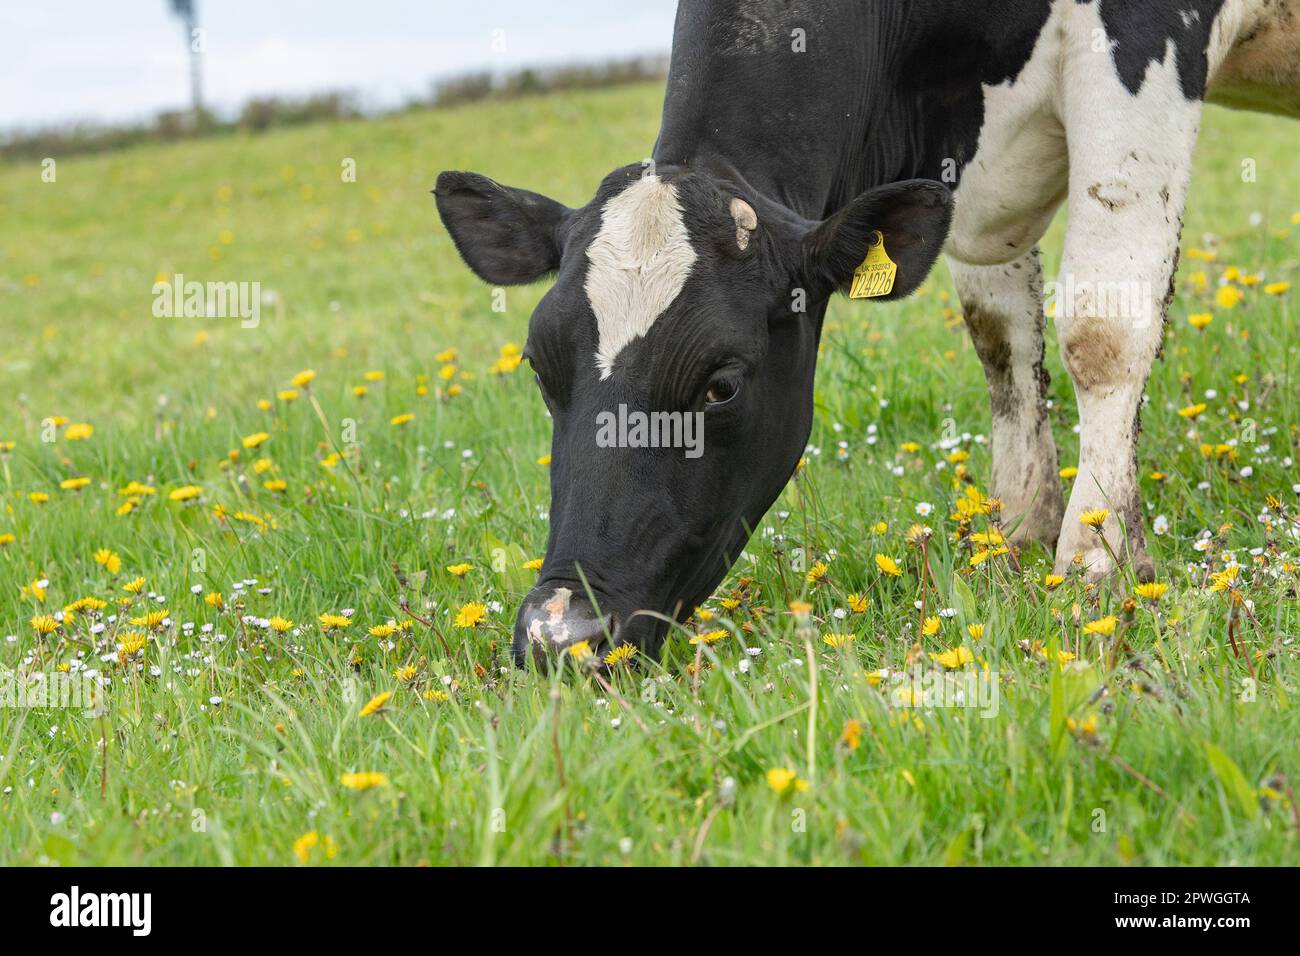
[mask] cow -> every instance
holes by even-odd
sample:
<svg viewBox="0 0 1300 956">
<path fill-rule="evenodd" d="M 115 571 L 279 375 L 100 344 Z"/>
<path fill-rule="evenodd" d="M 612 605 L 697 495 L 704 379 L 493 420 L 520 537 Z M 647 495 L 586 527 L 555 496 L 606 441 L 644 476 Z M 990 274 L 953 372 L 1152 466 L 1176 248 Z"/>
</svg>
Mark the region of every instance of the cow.
<svg viewBox="0 0 1300 956">
<path fill-rule="evenodd" d="M 1205 101 L 1300 117 L 1300 0 L 683 0 L 678 7 L 660 132 L 649 159 L 612 171 L 581 209 L 468 172 L 444 171 L 434 190 L 439 214 L 464 262 L 485 282 L 502 287 L 556 276 L 531 317 L 525 352 L 553 421 L 549 541 L 539 578 L 517 613 L 512 650 L 517 662 L 543 661 L 583 640 L 598 654 L 627 643 L 655 655 L 673 621 L 684 621 L 715 589 L 795 470 L 811 431 L 815 362 L 828 299 L 838 291 L 884 302 L 911 294 L 944 252 L 992 400 L 990 493 L 1000 501 L 1013 544 L 1036 541 L 1053 550 L 1058 573 L 1079 564 L 1094 582 L 1114 574 L 1117 556 L 1145 581 L 1155 570 L 1144 544 L 1136 455 L 1143 388 L 1159 351 L 1175 273 L 1193 150 Z M 1038 243 L 1063 202 L 1069 213 L 1055 315 L 1061 357 L 1078 399 L 1081 439 L 1077 481 L 1064 501 L 1046 399 L 1044 286 Z M 661 443 L 598 440 L 613 411 L 702 416 L 703 453 L 691 457 Z M 1111 512 L 1098 537 L 1079 517 L 1098 508 Z"/>
</svg>

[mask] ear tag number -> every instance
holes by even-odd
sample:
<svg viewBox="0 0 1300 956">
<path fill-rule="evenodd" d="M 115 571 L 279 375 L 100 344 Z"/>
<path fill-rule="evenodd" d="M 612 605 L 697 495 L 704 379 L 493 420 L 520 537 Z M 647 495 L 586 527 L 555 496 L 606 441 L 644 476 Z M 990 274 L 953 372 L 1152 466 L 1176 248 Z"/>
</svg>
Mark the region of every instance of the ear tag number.
<svg viewBox="0 0 1300 956">
<path fill-rule="evenodd" d="M 862 264 L 855 270 L 850 291 L 850 299 L 874 298 L 887 295 L 894 289 L 897 273 L 897 265 L 886 253 L 882 232 L 874 231 L 868 238 L 868 252 Z"/>
</svg>

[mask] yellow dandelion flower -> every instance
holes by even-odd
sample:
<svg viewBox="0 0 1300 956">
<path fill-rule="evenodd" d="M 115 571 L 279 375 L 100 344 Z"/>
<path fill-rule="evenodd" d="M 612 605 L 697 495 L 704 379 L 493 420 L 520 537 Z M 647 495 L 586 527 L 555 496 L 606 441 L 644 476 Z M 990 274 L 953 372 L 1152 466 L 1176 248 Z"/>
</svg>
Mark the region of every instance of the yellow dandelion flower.
<svg viewBox="0 0 1300 956">
<path fill-rule="evenodd" d="M 130 593 L 137 594 L 142 592 L 146 583 L 144 577 L 138 577 L 123 584 L 123 589 Z"/>
<path fill-rule="evenodd" d="M 37 615 L 32 617 L 30 623 L 32 628 L 38 636 L 45 636 L 53 633 L 60 627 L 60 623 L 51 615 Z"/>
<path fill-rule="evenodd" d="M 388 786 L 390 781 L 386 773 L 370 771 L 368 772 L 345 773 L 340 776 L 340 783 L 346 788 L 359 791 Z"/>
<path fill-rule="evenodd" d="M 445 567 L 449 573 L 458 578 L 464 577 L 474 566 L 470 563 L 458 563 Z"/>
<path fill-rule="evenodd" d="M 1236 286 L 1230 285 L 1222 285 L 1217 289 L 1215 299 L 1216 305 L 1223 309 L 1228 310 L 1235 308 L 1244 298 L 1244 294 Z"/>
<path fill-rule="evenodd" d="M 1189 324 L 1194 328 L 1198 330 L 1203 330 L 1212 323 L 1214 317 L 1212 313 L 1207 312 L 1199 313 L 1189 314 L 1188 319 Z"/>
<path fill-rule="evenodd" d="M 797 776 L 795 772 L 787 768 L 773 768 L 767 772 L 766 779 L 770 788 L 779 795 L 783 795 L 793 792 L 801 792 L 808 789 L 808 783 Z"/>
<path fill-rule="evenodd" d="M 977 641 L 983 639 L 985 632 L 985 624 L 981 623 L 972 623 L 967 626 L 967 632 L 971 639 Z"/>
<path fill-rule="evenodd" d="M 295 839 L 292 849 L 294 855 L 301 864 L 308 864 L 310 853 L 319 843 L 320 839 L 317 831 L 309 831 Z"/>
<path fill-rule="evenodd" d="M 486 619 L 486 605 L 478 602 L 470 602 L 461 606 L 457 613 L 454 624 L 455 627 L 465 629 L 473 628 Z"/>
<path fill-rule="evenodd" d="M 257 432 L 244 437 L 242 440 L 243 447 L 249 449 L 254 449 L 259 447 L 269 439 L 269 434 L 265 432 Z"/>
<path fill-rule="evenodd" d="M 895 560 L 891 557 L 881 553 L 877 553 L 874 558 L 875 563 L 878 569 L 882 574 L 895 577 L 900 577 L 902 573 L 901 569 Z"/>
<path fill-rule="evenodd" d="M 1277 296 L 1283 295 L 1291 288 L 1291 283 L 1287 281 L 1278 281 L 1264 286 L 1263 291 L 1267 294 Z"/>
<path fill-rule="evenodd" d="M 78 490 L 85 487 L 90 484 L 91 479 L 88 477 L 80 476 L 63 480 L 60 483 L 60 488 L 64 490 Z"/>
<path fill-rule="evenodd" d="M 330 613 L 323 613 L 318 617 L 318 621 L 323 631 L 328 632 L 344 629 L 350 626 L 351 621 L 349 617 Z"/>
<path fill-rule="evenodd" d="M 291 383 L 295 388 L 304 389 L 308 387 L 315 379 L 317 375 L 316 370 L 308 369 L 299 372 L 292 377 Z"/>
<path fill-rule="evenodd" d="M 868 600 L 865 594 L 851 593 L 848 597 L 847 601 L 849 609 L 855 613 L 864 613 L 868 606 Z"/>
<path fill-rule="evenodd" d="M 545 559 L 541 558 L 534 558 L 522 563 L 521 568 L 526 570 L 539 571 L 543 565 Z"/>
<path fill-rule="evenodd" d="M 280 401 L 288 403 L 296 400 L 299 396 L 299 391 L 295 389 L 285 389 L 277 392 L 277 397 Z"/>
<path fill-rule="evenodd" d="M 147 634 L 137 631 L 128 631 L 119 638 L 119 652 L 125 657 L 134 656 L 145 648 L 147 641 Z"/>
<path fill-rule="evenodd" d="M 728 632 L 724 629 L 715 629 L 708 631 L 699 633 L 690 639 L 689 643 L 692 645 L 703 645 L 710 646 L 719 642 L 728 636 Z"/>
<path fill-rule="evenodd" d="M 954 648 L 938 653 L 930 653 L 929 657 L 947 669 L 957 669 L 974 660 L 973 654 L 962 644 Z"/>
<path fill-rule="evenodd" d="M 380 711 L 392 696 L 392 692 L 386 691 L 378 694 L 371 698 L 363 707 L 359 713 L 360 718 L 370 716 Z"/>
<path fill-rule="evenodd" d="M 1078 468 L 1074 466 L 1068 466 L 1060 469 L 1059 475 L 1062 479 L 1069 480 L 1078 476 Z"/>
<path fill-rule="evenodd" d="M 1118 623 L 1118 618 L 1114 615 L 1109 615 L 1104 617 L 1084 624 L 1083 629 L 1085 633 L 1107 636 L 1113 635 Z"/>
<path fill-rule="evenodd" d="M 403 413 L 392 417 L 390 420 L 390 424 L 394 426 L 403 426 L 415 420 L 415 415 L 412 413 Z"/>
<path fill-rule="evenodd" d="M 605 656 L 603 660 L 606 665 L 611 667 L 628 665 L 637 652 L 636 646 L 629 643 L 625 643 L 617 646 Z"/>
<path fill-rule="evenodd" d="M 93 434 L 94 430 L 93 426 L 87 423 L 76 423 L 68 426 L 64 433 L 64 439 L 72 441 L 84 440 L 90 438 Z"/>
<path fill-rule="evenodd" d="M 94 553 L 94 560 L 101 565 L 111 574 L 117 575 L 121 568 L 121 559 L 116 553 L 106 548 L 102 548 Z"/>
<path fill-rule="evenodd" d="M 43 504 L 49 501 L 50 497 L 48 493 L 36 491 L 28 494 L 28 499 L 34 504 Z"/>
<path fill-rule="evenodd" d="M 822 640 L 825 645 L 833 649 L 846 649 L 850 647 L 855 639 L 855 635 L 851 634 L 840 634 L 828 633 L 823 636 Z"/>
<path fill-rule="evenodd" d="M 396 633 L 398 629 L 396 624 L 392 622 L 388 622 L 383 624 L 373 626 L 368 629 L 368 633 L 372 636 L 378 638 L 386 638 Z"/>
<path fill-rule="evenodd" d="M 1181 408 L 1177 411 L 1179 416 L 1190 419 L 1195 419 L 1205 411 L 1208 406 L 1204 403 L 1197 403 Z"/>
<path fill-rule="evenodd" d="M 1095 530 L 1100 530 L 1110 515 L 1109 509 L 1095 509 L 1083 512 L 1080 516 L 1080 520 L 1082 524 Z"/>
<path fill-rule="evenodd" d="M 1162 598 L 1168 589 L 1168 584 L 1156 582 L 1140 583 L 1135 589 L 1135 593 L 1137 596 L 1150 601 L 1157 601 Z"/>
<path fill-rule="evenodd" d="M 0 547 L 12 544 L 16 541 L 16 535 L 7 532 L 0 534 Z"/>
<path fill-rule="evenodd" d="M 173 490 L 169 494 L 169 500 L 182 502 L 195 499 L 201 496 L 203 492 L 201 487 L 194 485 L 186 485 Z"/>
<path fill-rule="evenodd" d="M 294 628 L 294 621 L 280 616 L 272 616 L 268 622 L 270 628 L 278 634 L 283 634 Z"/>
<path fill-rule="evenodd" d="M 806 579 L 807 583 L 812 584 L 818 583 L 824 579 L 828 572 L 828 566 L 823 562 L 818 561 L 810 568 L 806 574 Z"/>
<path fill-rule="evenodd" d="M 941 620 L 937 615 L 928 617 L 923 621 L 922 630 L 923 636 L 932 637 L 938 634 L 941 626 Z"/>
</svg>

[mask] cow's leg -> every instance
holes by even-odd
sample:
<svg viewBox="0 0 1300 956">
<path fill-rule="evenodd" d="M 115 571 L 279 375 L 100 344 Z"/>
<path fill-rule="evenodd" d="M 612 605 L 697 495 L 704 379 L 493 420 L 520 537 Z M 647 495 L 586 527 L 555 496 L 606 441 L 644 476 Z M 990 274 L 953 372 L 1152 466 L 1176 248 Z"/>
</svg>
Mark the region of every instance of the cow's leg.
<svg viewBox="0 0 1300 956">
<path fill-rule="evenodd" d="M 960 298 L 969 332 L 985 372 L 992 408 L 992 461 L 991 494 L 1003 504 L 1003 518 L 1013 541 L 1039 541 L 1050 550 L 1055 547 L 1062 520 L 1063 506 L 1056 451 L 1047 411 L 1046 392 L 1049 379 L 1044 364 L 1044 323 L 1042 273 L 1039 251 L 1036 247 L 1014 262 L 992 266 L 971 266 L 949 257 L 949 266 Z"/>
<path fill-rule="evenodd" d="M 1116 75 L 1108 47 L 1097 53 L 1093 37 L 1096 6 L 1070 8 L 1084 24 L 1071 32 L 1064 76 L 1064 115 L 1070 159 L 1069 218 L 1061 273 L 1056 290 L 1056 319 L 1061 356 L 1076 388 L 1081 433 L 1078 473 L 1066 511 L 1055 560 L 1059 574 L 1079 560 L 1094 581 L 1115 569 L 1115 560 L 1131 559 L 1140 579 L 1151 579 L 1155 569 L 1145 550 L 1136 458 L 1140 408 L 1146 382 L 1162 342 L 1164 321 L 1177 263 L 1180 229 L 1202 103 L 1183 95 L 1173 54 L 1150 66 L 1138 94 L 1130 94 Z M 1099 532 L 1081 523 L 1084 513 L 1104 509 L 1109 512 Z"/>
</svg>

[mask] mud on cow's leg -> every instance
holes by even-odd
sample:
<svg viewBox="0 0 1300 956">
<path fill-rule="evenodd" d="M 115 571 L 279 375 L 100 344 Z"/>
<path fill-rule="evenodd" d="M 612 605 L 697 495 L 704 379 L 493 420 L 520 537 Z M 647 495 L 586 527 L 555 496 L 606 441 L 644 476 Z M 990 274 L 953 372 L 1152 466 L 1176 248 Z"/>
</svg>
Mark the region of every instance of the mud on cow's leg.
<svg viewBox="0 0 1300 956">
<path fill-rule="evenodd" d="M 1116 560 L 1131 560 L 1138 579 L 1151 580 L 1155 568 L 1145 549 L 1144 514 L 1139 493 L 1137 459 L 1140 409 L 1147 380 L 1161 347 L 1166 313 L 1177 263 L 1180 230 L 1202 103 L 1183 95 L 1173 54 L 1150 66 L 1139 92 L 1131 94 L 1116 77 L 1107 54 L 1097 54 L 1087 40 L 1088 31 L 1077 31 L 1077 48 L 1067 53 L 1064 114 L 1070 160 L 1069 218 L 1061 274 L 1056 285 L 1056 323 L 1062 360 L 1074 384 L 1080 417 L 1078 474 L 1068 503 L 1055 558 L 1058 574 L 1080 561 L 1093 581 L 1114 572 Z M 1109 512 L 1099 532 L 1081 523 L 1081 515 L 1101 510 Z M 1078 7 L 1076 16 L 1096 17 L 1093 7 Z"/>
<path fill-rule="evenodd" d="M 1063 513 L 1056 449 L 1047 412 L 1046 391 L 1049 380 L 1044 364 L 1044 324 L 1042 273 L 1039 252 L 1036 246 L 1021 258 L 1003 265 L 971 266 L 950 258 L 948 263 L 960 298 L 969 332 L 986 374 L 992 410 L 992 461 L 991 494 L 1003 503 L 1003 521 L 1015 542 L 1038 541 L 1051 550 L 1056 544 Z"/>
</svg>

